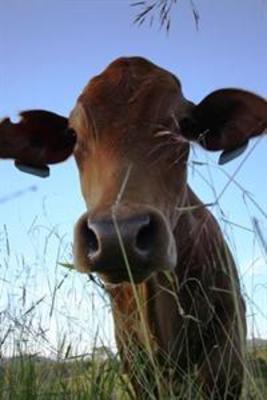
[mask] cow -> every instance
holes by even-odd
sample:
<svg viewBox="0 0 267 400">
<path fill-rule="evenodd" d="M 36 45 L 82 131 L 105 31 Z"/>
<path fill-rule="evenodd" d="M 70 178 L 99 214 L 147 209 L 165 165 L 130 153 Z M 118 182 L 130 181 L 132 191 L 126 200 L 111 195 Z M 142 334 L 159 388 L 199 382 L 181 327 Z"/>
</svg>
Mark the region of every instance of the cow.
<svg viewBox="0 0 267 400">
<path fill-rule="evenodd" d="M 195 142 L 208 151 L 221 151 L 220 164 L 225 163 L 244 151 L 250 139 L 265 133 L 267 126 L 267 103 L 264 98 L 244 90 L 230 88 L 214 91 L 196 105 L 184 97 L 179 79 L 171 73 L 140 57 L 123 57 L 114 61 L 99 75 L 93 78 L 83 91 L 68 118 L 43 110 L 23 111 L 19 122 L 14 123 L 6 117 L 0 124 L 0 158 L 13 158 L 18 168 L 40 176 L 48 176 L 50 164 L 61 162 L 74 153 L 80 176 L 81 188 L 87 210 L 76 223 L 74 237 L 74 258 L 76 268 L 85 274 L 96 273 L 101 279 L 110 298 L 117 344 L 122 361 L 137 397 L 141 399 L 156 398 L 169 398 L 173 395 L 182 395 L 183 384 L 190 382 L 204 398 L 222 400 L 240 399 L 245 367 L 245 351 L 246 329 L 245 306 L 235 263 L 217 221 L 188 185 L 187 178 L 187 166 L 190 144 Z"/>
</svg>

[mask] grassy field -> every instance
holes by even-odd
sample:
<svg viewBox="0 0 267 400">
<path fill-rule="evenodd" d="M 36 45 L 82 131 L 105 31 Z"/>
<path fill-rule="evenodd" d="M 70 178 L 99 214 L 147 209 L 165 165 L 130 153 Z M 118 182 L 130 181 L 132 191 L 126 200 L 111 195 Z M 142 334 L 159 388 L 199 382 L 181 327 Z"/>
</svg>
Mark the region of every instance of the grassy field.
<svg viewBox="0 0 267 400">
<path fill-rule="evenodd" d="M 2 359 L 0 370 L 0 399 L 21 400 L 63 399 L 110 400 L 115 399 L 126 400 L 135 398 L 126 377 L 122 372 L 119 358 L 106 349 L 95 349 L 91 357 L 53 361 L 47 358 L 23 355 L 7 359 Z M 267 399 L 267 347 L 249 347 L 248 353 L 247 376 L 243 399 Z M 181 387 L 181 397 L 168 395 L 167 399 L 203 399 L 192 389 L 193 379 L 190 385 Z"/>
<path fill-rule="evenodd" d="M 8 230 L 5 228 L 0 245 L 1 260 L 0 265 L 0 282 L 1 297 L 0 320 L 1 325 L 0 338 L 0 400 L 47 400 L 51 399 L 74 400 L 131 400 L 135 398 L 127 377 L 123 372 L 121 362 L 114 346 L 113 329 L 109 302 L 105 295 L 100 282 L 91 280 L 73 271 L 71 264 L 65 262 L 70 256 L 70 247 L 62 238 L 62 234 L 55 229 L 46 236 L 40 231 L 40 238 L 34 230 L 35 249 L 37 255 L 29 260 L 11 251 L 13 244 L 9 241 Z M 249 342 L 247 348 L 246 376 L 242 400 L 265 400 L 267 396 L 267 341 L 255 340 Z M 189 376 L 181 386 L 179 397 L 175 396 L 171 387 L 161 400 L 205 400 L 198 392 L 194 376 Z M 148 391 L 152 394 L 152 388 L 148 386 Z M 136 368 L 142 368 L 138 363 Z M 55 255 L 53 260 L 51 254 Z"/>
</svg>

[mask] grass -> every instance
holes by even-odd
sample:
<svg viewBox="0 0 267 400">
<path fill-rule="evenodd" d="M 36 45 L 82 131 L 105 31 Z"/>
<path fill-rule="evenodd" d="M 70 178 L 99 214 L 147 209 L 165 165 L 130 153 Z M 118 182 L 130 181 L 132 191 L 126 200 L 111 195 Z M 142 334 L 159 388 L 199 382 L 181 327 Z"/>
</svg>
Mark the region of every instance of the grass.
<svg viewBox="0 0 267 400">
<path fill-rule="evenodd" d="M 120 360 L 117 356 L 106 353 L 103 358 L 103 349 L 99 350 L 95 349 L 94 353 L 90 357 L 67 360 L 54 360 L 32 356 L 21 355 L 10 359 L 6 359 L 1 365 L 0 374 L 0 399 L 21 400 L 61 399 L 86 400 L 90 399 L 94 400 L 98 399 L 109 400 L 113 399 L 130 400 L 135 398 L 126 377 L 122 373 Z M 249 355 L 249 359 L 250 379 L 253 379 L 253 384 L 248 385 L 244 399 L 265 399 L 267 395 L 267 347 L 260 349 L 254 349 Z M 193 399 L 200 400 L 201 396 L 195 390 L 192 376 L 189 381 L 185 383 L 181 390 L 181 399 Z M 170 396 L 169 399 L 177 399 L 177 397 Z"/>
<path fill-rule="evenodd" d="M 135 398 L 127 376 L 123 374 L 122 365 L 115 346 L 109 301 L 98 281 L 94 281 L 73 271 L 69 262 L 71 255 L 70 241 L 57 226 L 47 227 L 46 221 L 37 220 L 25 231 L 20 227 L 22 237 L 27 246 L 27 256 L 17 250 L 18 244 L 13 242 L 8 227 L 0 227 L 0 326 L 0 400 L 66 399 L 119 400 L 131 400 Z M 247 352 L 246 375 L 243 400 L 263 400 L 267 398 L 267 343 L 249 343 Z M 255 298 L 259 290 L 266 292 L 266 288 L 256 275 L 251 274 L 251 293 L 245 293 L 248 309 L 248 317 L 252 323 L 255 336 L 260 336 L 257 329 L 263 320 L 266 324 L 265 306 L 260 307 Z M 195 383 L 195 376 L 187 376 L 181 387 L 179 399 L 203 400 Z M 225 225 L 225 233 L 230 243 L 234 235 L 232 229 L 244 229 L 229 222 L 229 218 L 218 210 L 219 216 Z M 248 230 L 253 236 L 253 241 L 258 238 L 264 243 L 261 226 L 256 223 Z M 132 371 L 142 368 L 145 361 L 137 351 Z M 160 400 L 178 400 L 170 386 L 168 395 Z M 245 203 L 256 201 L 240 188 Z M 152 399 L 153 383 L 147 385 Z M 160 370 L 154 365 L 155 372 L 160 378 Z M 219 197 L 211 184 L 215 199 Z M 247 267 L 247 271 L 254 269 L 252 265 Z"/>
<path fill-rule="evenodd" d="M 39 359 L 35 357 L 29 357 L 21 355 L 13 359 L 7 360 L 1 372 L 1 399 L 102 399 L 112 399 L 112 392 L 123 393 L 122 382 L 118 377 L 120 376 L 118 369 L 120 368 L 118 361 L 114 358 L 104 362 L 94 357 L 84 360 L 80 359 L 75 361 L 54 361 L 47 359 Z"/>
<path fill-rule="evenodd" d="M 61 240 L 54 264 L 55 276 L 47 278 L 45 291 L 33 290 L 33 284 L 36 285 L 35 278 L 31 276 L 33 266 L 27 264 L 26 260 L 16 258 L 20 272 L 24 268 L 19 287 L 15 287 L 10 280 L 9 270 L 12 258 L 11 244 L 6 236 L 2 242 L 6 255 L 1 266 L 2 270 L 2 295 L 16 300 L 7 302 L 6 307 L 0 314 L 1 329 L 0 338 L 0 350 L 2 354 L 0 361 L 0 400 L 41 400 L 46 399 L 131 400 L 135 398 L 127 376 L 123 374 L 121 361 L 111 340 L 108 347 L 101 344 L 108 341 L 104 334 L 104 320 L 110 313 L 110 305 L 97 280 L 92 282 L 73 271 L 70 264 L 61 262 L 62 267 L 58 261 L 69 255 L 69 250 Z M 263 341 L 249 343 L 246 367 L 246 379 L 243 400 L 249 399 L 262 400 L 267 398 L 267 343 Z M 188 376 L 181 386 L 179 398 L 173 394 L 173 388 L 169 387 L 169 394 L 160 400 L 176 400 L 181 399 L 204 400 L 199 393 L 193 376 Z M 145 361 L 137 351 L 132 371 L 142 369 Z M 85 315 L 92 313 L 90 319 L 79 315 L 79 321 L 70 304 L 83 310 Z M 54 239 L 58 241 L 61 235 L 54 231 L 44 245 L 49 248 L 48 242 Z M 84 331 L 93 325 L 98 327 L 96 331 L 87 335 Z M 52 336 L 50 331 L 56 322 L 58 327 Z M 148 391 L 152 394 L 153 388 L 148 384 Z M 78 345 L 82 341 L 85 351 Z M 77 289 L 81 291 L 82 296 L 78 296 Z M 160 376 L 160 369 L 154 372 Z M 16 275 L 16 269 L 10 272 Z M 45 294 L 48 289 L 49 295 Z"/>
<path fill-rule="evenodd" d="M 0 361 L 0 400 L 79 399 L 106 400 L 131 400 L 135 398 L 127 376 L 123 373 L 121 361 L 114 346 L 114 342 L 109 338 L 110 331 L 105 333 L 105 319 L 110 317 L 110 307 L 101 285 L 97 281 L 91 281 L 72 270 L 71 265 L 63 260 L 69 258 L 70 248 L 62 239 L 62 234 L 53 228 L 43 241 L 36 240 L 42 249 L 42 258 L 38 257 L 32 265 L 22 257 L 14 256 L 6 228 L 2 234 L 1 253 L 5 255 L 1 260 L 1 278 L 2 300 L 0 316 L 1 327 L 0 338 L 0 353 L 2 357 Z M 249 343 L 246 370 L 246 381 L 243 400 L 249 399 L 262 400 L 267 398 L 267 343 L 263 341 Z M 169 388 L 167 397 L 163 396 L 162 400 L 182 399 L 203 400 L 195 383 L 195 379 L 193 375 L 186 378 L 181 386 L 179 398 L 173 394 L 173 387 Z M 40 272 L 38 267 L 40 263 L 42 270 L 48 261 L 47 256 L 53 241 L 56 249 L 54 260 L 49 259 L 52 264 L 50 269 L 45 272 L 46 282 L 36 278 Z M 132 371 L 142 369 L 145 361 L 137 351 Z M 20 274 L 19 286 L 13 285 L 12 276 Z M 153 382 L 147 384 L 147 389 L 151 394 L 150 398 L 153 399 Z M 84 317 L 77 318 L 77 306 Z M 95 325 L 94 333 L 88 329 Z M 155 371 L 160 378 L 160 370 Z M 42 229 L 39 234 L 43 237 Z M 50 275 L 54 270 L 54 276 Z"/>
</svg>

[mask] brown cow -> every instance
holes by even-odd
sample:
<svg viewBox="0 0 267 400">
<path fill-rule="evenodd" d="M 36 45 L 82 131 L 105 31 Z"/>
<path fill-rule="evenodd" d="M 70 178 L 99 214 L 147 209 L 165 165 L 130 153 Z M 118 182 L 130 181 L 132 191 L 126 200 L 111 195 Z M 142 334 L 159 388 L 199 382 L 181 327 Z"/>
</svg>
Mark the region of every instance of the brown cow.
<svg viewBox="0 0 267 400">
<path fill-rule="evenodd" d="M 24 112 L 20 123 L 14 124 L 7 118 L 0 124 L 0 158 L 16 158 L 18 167 L 42 175 L 48 174 L 46 164 L 64 161 L 73 151 L 79 168 L 82 191 L 88 210 L 79 220 L 75 229 L 74 250 L 77 269 L 86 273 L 97 272 L 104 282 L 111 299 L 117 344 L 124 364 L 137 395 L 141 398 L 170 398 L 172 394 L 181 393 L 182 382 L 194 383 L 207 399 L 240 399 L 244 370 L 244 346 L 246 334 L 245 307 L 240 288 L 236 267 L 218 224 L 187 184 L 187 163 L 189 151 L 189 141 L 195 141 L 208 150 L 222 150 L 221 163 L 233 158 L 244 149 L 250 138 L 262 134 L 267 127 L 267 100 L 246 91 L 231 89 L 218 90 L 205 98 L 198 106 L 184 99 L 179 80 L 170 73 L 141 58 L 119 58 L 86 86 L 68 120 L 55 114 L 40 110 Z"/>
</svg>

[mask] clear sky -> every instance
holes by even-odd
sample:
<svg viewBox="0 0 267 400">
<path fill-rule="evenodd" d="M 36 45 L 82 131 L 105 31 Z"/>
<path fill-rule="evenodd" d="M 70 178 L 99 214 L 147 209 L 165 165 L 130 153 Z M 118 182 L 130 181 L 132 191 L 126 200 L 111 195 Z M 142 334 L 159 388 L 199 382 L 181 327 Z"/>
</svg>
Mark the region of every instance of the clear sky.
<svg viewBox="0 0 267 400">
<path fill-rule="evenodd" d="M 10 0 L 0 2 L 0 117 L 15 115 L 20 110 L 42 108 L 67 116 L 72 108 L 77 97 L 88 80 L 104 69 L 115 57 L 137 55 L 146 57 L 177 75 L 181 80 L 186 97 L 196 103 L 213 90 L 224 87 L 238 87 L 253 91 L 267 98 L 267 2 L 263 0 L 222 1 L 206 0 L 194 0 L 200 14 L 199 30 L 195 27 L 189 0 L 180 1 L 173 10 L 172 27 L 169 35 L 158 29 L 158 25 L 137 27 L 132 22 L 136 11 L 127 0 Z M 56 261 L 71 261 L 71 245 L 73 224 L 85 209 L 79 190 L 78 176 L 74 161 L 70 160 L 64 164 L 53 167 L 49 179 L 43 180 L 20 173 L 13 166 L 12 162 L 0 161 L 0 288 L 2 292 L 0 311 L 7 310 L 10 305 L 22 314 L 20 288 L 27 285 L 28 293 L 26 307 L 46 296 L 39 306 L 44 306 L 43 315 L 38 317 L 50 329 L 49 340 L 53 342 L 54 332 L 60 330 L 60 317 L 47 324 L 44 315 L 49 316 L 55 283 L 61 280 L 66 272 L 59 267 L 55 268 Z M 244 290 L 248 297 L 248 311 L 249 333 L 267 337 L 267 262 L 252 223 L 252 217 L 257 218 L 261 230 L 266 239 L 267 213 L 266 163 L 267 143 L 266 138 L 260 141 L 243 156 L 222 168 L 216 166 L 217 155 L 208 155 L 203 151 L 194 148 L 191 155 L 190 174 L 191 185 L 203 200 L 209 203 L 221 192 L 231 176 L 236 172 L 235 179 L 251 196 L 256 205 L 233 182 L 221 197 L 220 205 L 224 215 L 217 209 L 213 210 L 220 219 L 239 265 Z M 67 314 L 70 308 L 76 325 L 88 332 L 96 332 L 97 326 L 93 316 L 87 319 L 88 305 L 84 305 L 84 286 L 88 287 L 85 278 L 72 273 L 64 280 L 57 299 L 57 314 L 52 305 L 52 315 Z M 105 344 L 112 342 L 109 314 L 106 320 Z M 6 196 L 28 188 L 23 194 L 6 202 Z M 96 314 L 103 316 L 98 298 L 94 295 L 98 306 Z M 205 165 L 193 165 L 194 161 L 202 161 Z M 240 227 L 223 221 L 222 216 Z M 58 243 L 62 246 L 58 255 Z"/>
</svg>

